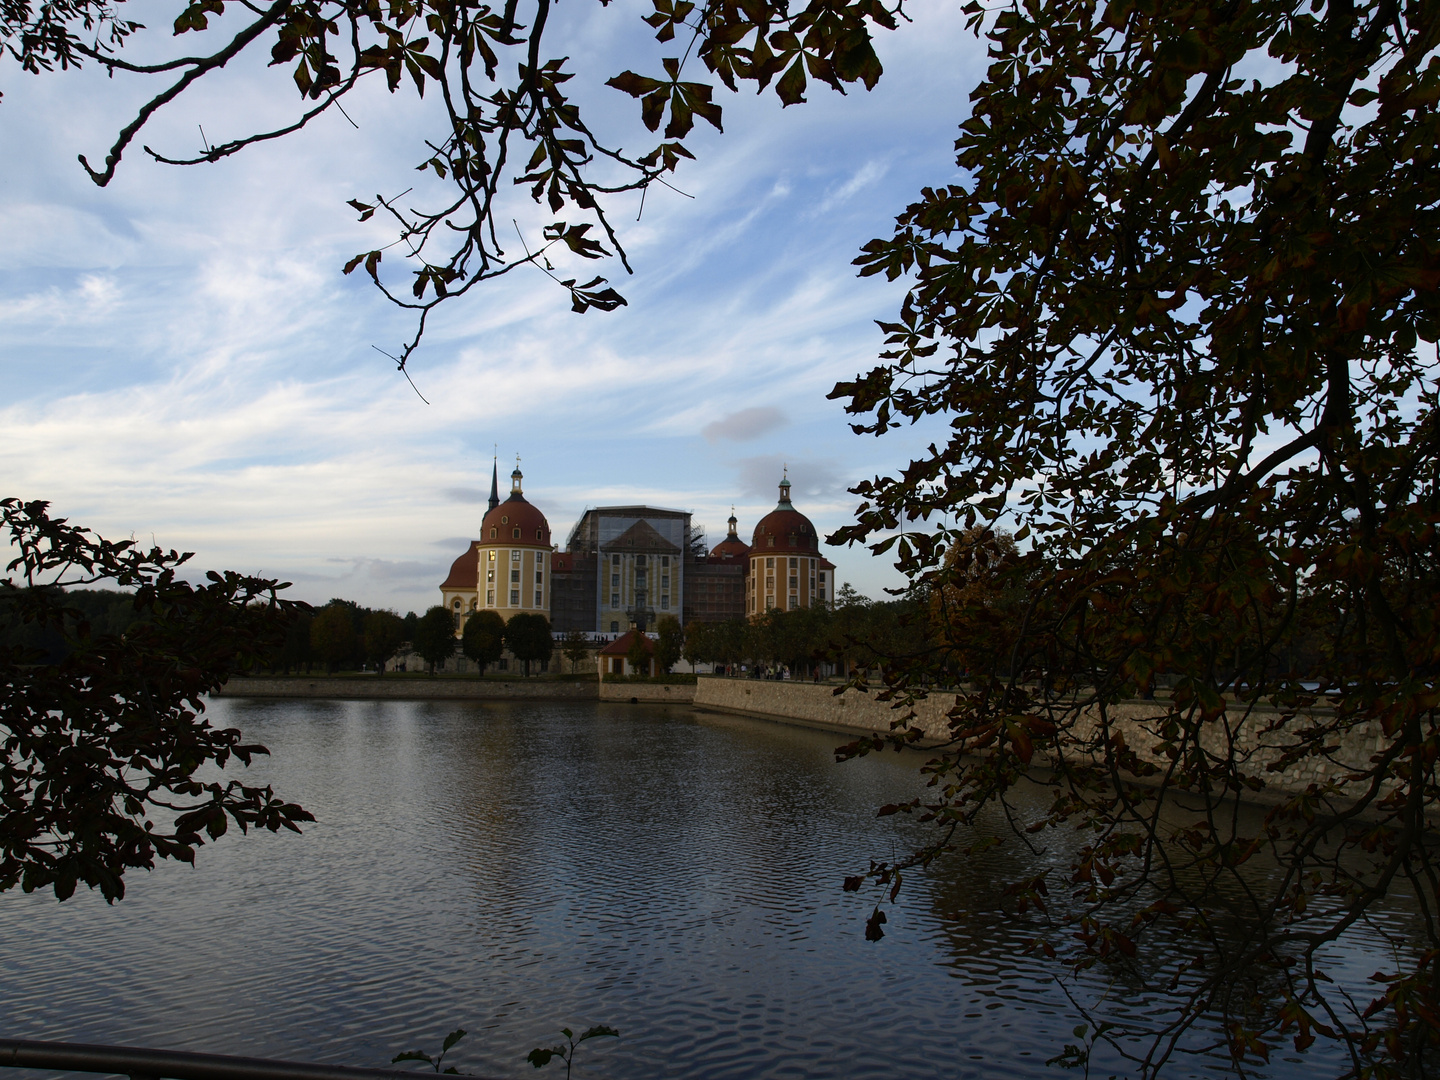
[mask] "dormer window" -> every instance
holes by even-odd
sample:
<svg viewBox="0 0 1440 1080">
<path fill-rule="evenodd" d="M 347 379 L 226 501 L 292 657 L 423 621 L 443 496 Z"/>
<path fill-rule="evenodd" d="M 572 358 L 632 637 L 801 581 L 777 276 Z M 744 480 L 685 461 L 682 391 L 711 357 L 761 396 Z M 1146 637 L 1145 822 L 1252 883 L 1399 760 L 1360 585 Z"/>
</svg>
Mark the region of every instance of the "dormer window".
<svg viewBox="0 0 1440 1080">
<path fill-rule="evenodd" d="M 495 526 L 490 529 L 490 539 L 496 539 L 498 535 L 498 530 Z"/>
<path fill-rule="evenodd" d="M 542 541 L 543 537 L 542 535 L 543 531 L 541 528 L 536 528 L 536 538 L 537 542 Z"/>
<path fill-rule="evenodd" d="M 521 530 L 518 526 L 513 529 L 513 539 L 517 539 L 517 540 L 521 538 Z"/>
</svg>

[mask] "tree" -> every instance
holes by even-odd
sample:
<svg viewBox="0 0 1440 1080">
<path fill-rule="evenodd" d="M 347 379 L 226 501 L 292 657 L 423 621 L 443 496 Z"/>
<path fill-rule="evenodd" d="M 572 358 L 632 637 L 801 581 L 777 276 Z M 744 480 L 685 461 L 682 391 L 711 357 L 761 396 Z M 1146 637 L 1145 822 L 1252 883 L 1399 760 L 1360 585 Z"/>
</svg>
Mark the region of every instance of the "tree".
<svg viewBox="0 0 1440 1080">
<path fill-rule="evenodd" d="M 272 654 L 300 605 L 277 596 L 283 585 L 272 580 L 210 571 L 201 586 L 182 581 L 175 572 L 191 555 L 105 540 L 48 513 L 47 503 L 4 499 L 0 513 L 15 555 L 0 586 L 0 624 L 30 628 L 61 643 L 56 653 L 10 639 L 0 645 L 0 889 L 52 889 L 57 899 L 66 900 L 82 882 L 112 902 L 124 896 L 126 871 L 153 868 L 156 857 L 194 862 L 198 847 L 236 827 L 294 830 L 314 817 L 297 805 L 279 800 L 271 788 L 196 778 L 234 759 L 246 765 L 267 749 L 243 742 L 239 729 L 216 729 L 203 717 L 207 698 L 233 675 Z M 108 631 L 88 616 L 68 588 L 104 582 L 128 591 L 132 618 L 122 632 Z"/>
<path fill-rule="evenodd" d="M 506 623 L 499 614 L 491 610 L 481 610 L 472 613 L 464 626 L 462 637 L 462 648 L 465 655 L 477 664 L 482 676 L 488 665 L 499 660 L 504 652 Z"/>
<path fill-rule="evenodd" d="M 685 625 L 684 641 L 682 655 L 685 660 L 691 664 L 693 673 L 698 662 L 712 662 L 716 657 L 716 636 L 713 624 L 698 620 L 693 620 Z"/>
<path fill-rule="evenodd" d="M 505 643 L 516 657 L 524 663 L 524 676 L 529 677 L 531 662 L 547 662 L 552 654 L 553 642 L 549 621 L 541 614 L 529 612 L 521 612 L 511 617 L 505 625 Z"/>
<path fill-rule="evenodd" d="M 313 652 L 311 646 L 310 630 L 313 622 L 313 614 L 307 610 L 293 612 L 288 623 L 284 640 L 279 651 L 280 664 L 287 676 L 293 666 L 297 668 L 303 664 L 308 674 L 313 658 Z"/>
<path fill-rule="evenodd" d="M 657 621 L 657 638 L 655 655 L 660 674 L 667 674 L 681 656 L 684 646 L 684 632 L 679 621 L 673 614 L 660 615 Z"/>
<path fill-rule="evenodd" d="M 377 675 L 383 676 L 386 664 L 396 655 L 405 640 L 405 626 L 403 621 L 394 611 L 384 610 L 368 612 L 364 617 L 363 648 L 365 656 L 376 665 Z"/>
<path fill-rule="evenodd" d="M 1027 580 L 1013 569 L 1020 556 L 1012 535 L 1004 531 L 995 532 L 979 527 L 965 531 L 946 551 L 943 568 L 946 583 L 931 594 L 931 614 L 937 639 L 952 652 L 942 660 L 945 685 L 955 685 L 970 671 L 1004 674 L 1008 671 L 1014 646 L 1019 637 L 1030 593 Z"/>
<path fill-rule="evenodd" d="M 651 668 L 651 661 L 655 652 L 654 643 L 644 634 L 636 631 L 627 649 L 626 659 L 630 667 L 631 673 L 649 677 Z"/>
<path fill-rule="evenodd" d="M 310 629 L 311 646 L 316 655 L 326 663 L 328 672 L 334 673 L 341 664 L 351 659 L 355 651 L 356 643 L 351 612 L 344 606 L 333 601 L 315 614 Z"/>
<path fill-rule="evenodd" d="M 1373 1005 L 1353 1008 L 1326 982 L 1324 948 L 1396 887 L 1431 897 L 1439 868 L 1425 822 L 1436 807 L 1440 432 L 1435 355 L 1440 277 L 1440 12 L 1393 1 L 1169 6 L 1057 1 L 972 13 L 993 57 L 957 143 L 958 180 L 926 191 L 858 261 L 863 273 L 911 280 L 880 366 L 834 389 L 865 434 L 937 417 L 947 436 L 901 470 L 860 483 L 858 520 L 831 539 L 891 551 L 912 581 L 940 592 L 963 586 L 966 561 L 946 561 L 972 528 L 1012 528 L 1023 553 L 999 571 L 994 588 L 1023 587 L 1028 599 L 1005 664 L 979 673 L 952 713 L 953 744 L 929 765 L 934 793 L 909 809 L 943 826 L 934 846 L 872 873 L 894 889 L 903 868 L 986 840 L 987 814 L 1041 760 L 1055 808 L 1035 829 L 1081 829 L 1089 838 L 1067 873 L 1042 870 L 1014 883 L 1016 904 L 1069 904 L 1079 936 L 1036 943 L 1079 965 L 1116 964 L 1146 948 L 1143 987 L 1172 999 L 1145 1042 L 1127 1041 L 1140 1075 L 1156 1075 L 1215 1019 L 1239 1069 L 1291 1037 L 1299 1051 L 1319 1036 L 1340 1041 L 1357 1073 L 1420 1075 L 1440 1042 L 1440 1029 L 1415 1011 L 1440 997 L 1440 915 L 1427 901 L 1414 946 L 1386 964 Z M 1329 762 L 1340 738 L 1373 732 L 1374 755 L 1277 802 L 1260 820 L 1234 812 L 1240 793 L 1268 791 L 1277 769 L 1298 761 Z M 1116 704 L 1147 689 L 1161 672 L 1175 685 L 1147 724 L 1159 749 L 1144 755 L 1117 736 Z M 886 670 L 899 695 L 941 669 L 943 646 Z M 1291 650 L 1306 610 L 1325 611 L 1322 642 Z"/>
<path fill-rule="evenodd" d="M 96 185 L 109 184 L 129 147 L 156 113 L 233 59 L 263 51 L 278 76 L 293 80 L 301 101 L 293 122 L 206 146 L 198 155 L 144 149 L 155 161 L 176 165 L 216 162 L 254 144 L 297 131 L 340 102 L 366 78 L 383 76 L 392 93 L 410 81 L 439 114 L 433 127 L 449 136 L 417 147 L 418 168 L 434 180 L 401 203 L 399 197 L 349 201 L 363 222 L 377 215 L 398 230 L 408 282 L 382 277 L 382 257 L 397 250 L 390 244 L 357 254 L 343 266 L 346 274 L 362 267 L 387 299 L 417 314 L 417 330 L 396 360 L 403 371 L 434 306 L 523 265 L 539 266 L 568 293 L 573 311 L 612 310 L 626 302 L 603 278 L 561 277 L 552 261 L 613 258 L 630 267 L 608 209 L 617 193 L 646 189 L 693 155 L 684 145 L 698 117 L 719 130 L 723 114 L 709 82 L 690 79 L 684 69 L 694 58 L 733 92 L 741 82 L 773 87 L 784 105 L 802 102 L 810 78 L 839 89 L 858 82 L 872 88 L 882 71 L 871 40 L 872 25 L 894 28 L 896 11 L 878 0 L 813 0 L 792 10 L 788 0 L 705 5 L 656 0 L 644 21 L 661 44 L 680 38 L 652 76 L 622 71 L 605 84 L 638 100 L 641 121 L 651 133 L 665 123 L 662 141 L 647 153 L 631 154 L 600 140 L 585 121 L 588 97 L 569 98 L 569 58 L 552 58 L 545 39 L 554 0 L 528 0 L 495 10 L 479 0 L 380 7 L 357 0 L 227 8 L 216 0 L 189 0 L 172 25 L 174 35 L 187 37 L 172 59 L 140 64 L 125 59 L 123 45 L 144 27 L 123 17 L 108 0 L 70 0 L 62 5 L 13 0 L 0 9 L 0 48 L 31 73 L 94 63 L 121 77 L 159 82 L 154 95 L 121 130 L 99 168 L 79 160 Z M 526 216 L 511 194 L 545 206 L 555 220 L 512 249 L 499 230 Z"/>
<path fill-rule="evenodd" d="M 426 663 L 429 673 L 433 675 L 437 665 L 441 665 L 456 651 L 455 620 L 449 610 L 442 606 L 438 605 L 430 607 L 418 620 L 412 638 L 412 646 Z"/>
<path fill-rule="evenodd" d="M 573 629 L 568 632 L 563 640 L 563 655 L 572 663 L 572 674 L 574 674 L 579 663 L 590 656 L 590 645 L 584 633 L 579 630 Z"/>
</svg>

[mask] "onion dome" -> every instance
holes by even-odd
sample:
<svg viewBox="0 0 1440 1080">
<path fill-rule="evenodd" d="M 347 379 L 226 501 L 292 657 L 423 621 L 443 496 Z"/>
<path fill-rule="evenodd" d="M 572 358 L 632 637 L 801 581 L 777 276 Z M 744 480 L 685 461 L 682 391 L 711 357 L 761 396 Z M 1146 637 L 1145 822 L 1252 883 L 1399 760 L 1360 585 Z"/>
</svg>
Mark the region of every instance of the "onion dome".
<svg viewBox="0 0 1440 1080">
<path fill-rule="evenodd" d="M 818 554 L 819 548 L 818 536 L 814 527 L 807 517 L 794 509 L 790 499 L 790 483 L 787 477 L 781 480 L 779 487 L 780 498 L 776 508 L 758 522 L 753 534 L 751 553 L 758 553 L 763 549 L 789 552 Z"/>
<path fill-rule="evenodd" d="M 439 588 L 443 590 L 476 590 L 478 583 L 478 567 L 479 563 L 477 551 L 480 545 L 478 541 L 472 541 L 466 552 L 453 562 L 448 576 Z"/>
<path fill-rule="evenodd" d="M 742 560 L 749 554 L 749 548 L 737 535 L 737 520 L 733 511 L 728 519 L 728 536 L 711 550 L 708 557 L 711 562 L 728 562 Z"/>
<path fill-rule="evenodd" d="M 525 499 L 521 485 L 522 475 L 518 466 L 512 473 L 512 489 L 508 498 L 486 513 L 482 521 L 481 544 L 508 544 L 551 547 L 550 527 L 542 512 Z"/>
</svg>

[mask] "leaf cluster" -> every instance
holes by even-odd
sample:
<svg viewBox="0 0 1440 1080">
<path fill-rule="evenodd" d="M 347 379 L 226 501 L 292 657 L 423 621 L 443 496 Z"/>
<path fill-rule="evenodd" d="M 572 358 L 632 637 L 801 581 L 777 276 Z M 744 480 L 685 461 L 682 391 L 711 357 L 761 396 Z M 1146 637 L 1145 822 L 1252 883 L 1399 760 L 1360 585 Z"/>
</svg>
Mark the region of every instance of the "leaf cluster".
<svg viewBox="0 0 1440 1080">
<path fill-rule="evenodd" d="M 1434 838 L 1440 658 L 1440 436 L 1434 342 L 1440 333 L 1440 12 L 1420 3 L 1052 1 L 967 9 L 991 56 L 956 145 L 960 180 L 924 192 L 857 260 L 862 273 L 910 283 L 878 367 L 834 387 L 862 435 L 925 422 L 943 434 L 902 470 L 860 483 L 857 521 L 831 538 L 886 552 L 932 601 L 942 630 L 923 650 L 894 654 L 883 677 L 900 702 L 961 664 L 968 681 L 951 714 L 952 745 L 926 768 L 934 796 L 902 809 L 938 826 L 935 844 L 864 876 L 892 887 L 903 869 L 995 839 L 976 826 L 992 811 L 1008 817 L 1017 785 L 1043 783 L 1052 809 L 1023 836 L 1030 845 L 1078 829 L 1088 840 L 1046 888 L 1073 900 L 1055 953 L 1077 966 L 1112 965 L 1173 1000 L 1134 1060 L 1138 1074 L 1156 1076 L 1215 1018 L 1238 1068 L 1291 1038 L 1298 1051 L 1320 1036 L 1342 1044 L 1357 1075 L 1419 1075 L 1440 1045 L 1440 1027 L 1422 1018 L 1437 989 Z M 1374 1008 L 1352 1007 L 1326 980 L 1322 951 L 1398 888 L 1425 898 L 1420 940 L 1401 943 Z M 1010 902 L 1049 911 L 1055 901 L 1027 875 Z M 985 538 L 1007 529 L 1017 547 L 983 558 Z M 855 743 L 854 754 L 907 737 L 903 718 L 890 739 Z M 1277 789 L 1276 781 L 1305 767 L 1314 782 Z M 1273 807 L 1252 819 L 1236 807 L 1254 797 Z M 1339 752 L 1364 740 L 1362 759 Z"/>
<path fill-rule="evenodd" d="M 59 641 L 61 648 L 51 652 L 12 637 L 0 646 L 0 888 L 51 889 L 63 901 L 82 883 L 99 890 L 108 902 L 123 897 L 126 871 L 152 868 L 158 857 L 194 862 L 196 849 L 236 828 L 299 831 L 299 823 L 314 819 L 306 810 L 278 798 L 270 787 L 198 778 L 196 773 L 236 761 L 245 766 L 267 749 L 244 741 L 239 729 L 216 729 L 204 718 L 205 696 L 274 650 L 298 604 L 279 597 L 284 583 L 236 574 L 211 572 L 196 586 L 176 573 L 190 555 L 106 540 L 48 514 L 47 503 L 0 500 L 0 516 L 15 554 L 0 585 L 0 606 L 5 622 Z M 64 588 L 101 583 L 127 591 L 134 616 L 120 631 L 105 629 Z"/>
</svg>

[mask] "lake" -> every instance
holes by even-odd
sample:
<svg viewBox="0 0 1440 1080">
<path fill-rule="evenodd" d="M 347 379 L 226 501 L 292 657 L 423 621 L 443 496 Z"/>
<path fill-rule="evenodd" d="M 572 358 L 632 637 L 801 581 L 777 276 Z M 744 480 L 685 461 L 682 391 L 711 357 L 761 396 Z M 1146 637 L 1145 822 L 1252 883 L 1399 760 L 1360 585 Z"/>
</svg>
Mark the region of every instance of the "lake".
<svg viewBox="0 0 1440 1080">
<path fill-rule="evenodd" d="M 531 1047 L 551 1045 L 562 1026 L 614 1025 L 622 1035 L 585 1044 L 575 1077 L 1027 1077 L 1068 1075 L 1047 1066 L 1081 1017 L 1054 982 L 1057 966 L 1015 958 L 1037 927 L 993 912 L 999 881 L 1037 859 L 1063 865 L 1065 852 L 1036 856 L 1014 845 L 969 862 L 954 859 L 908 881 L 878 943 L 863 940 L 873 893 L 844 894 L 842 877 L 904 853 L 923 828 L 902 818 L 876 818 L 876 807 L 921 793 L 917 754 L 887 754 L 836 765 L 836 734 L 673 707 L 572 703 L 222 701 L 212 704 L 212 719 L 270 747 L 273 756 L 244 772 L 316 813 L 304 835 L 231 835 L 201 850 L 195 868 L 171 864 L 127 878 L 128 897 L 112 907 L 90 893 L 58 905 L 50 895 L 0 894 L 0 1028 L 10 1037 L 111 1043 L 383 1067 L 402 1049 L 434 1050 L 452 1027 L 470 1031 L 446 1062 L 489 1077 L 560 1076 L 559 1061 L 537 1074 L 524 1060 Z M 1358 988 L 1384 957 L 1379 934 L 1404 935 L 1407 912 L 1397 904 L 1336 954 L 1334 974 Z M 1318 1043 L 1307 1064 L 1282 1055 L 1254 1076 L 1337 1076 L 1344 1063 Z M 1226 1076 L 1223 1057 L 1181 1058 L 1165 1076 Z M 1116 994 L 1120 1015 L 1145 1016 L 1148 1000 Z M 1100 971 L 1074 988 L 1094 1000 L 1108 990 Z M 1123 1062 L 1097 1060 L 1092 1076 L 1123 1072 Z"/>
</svg>

